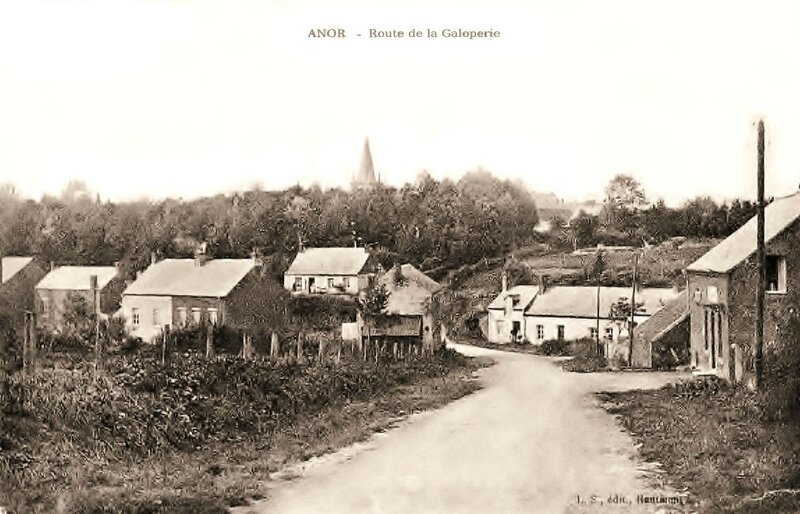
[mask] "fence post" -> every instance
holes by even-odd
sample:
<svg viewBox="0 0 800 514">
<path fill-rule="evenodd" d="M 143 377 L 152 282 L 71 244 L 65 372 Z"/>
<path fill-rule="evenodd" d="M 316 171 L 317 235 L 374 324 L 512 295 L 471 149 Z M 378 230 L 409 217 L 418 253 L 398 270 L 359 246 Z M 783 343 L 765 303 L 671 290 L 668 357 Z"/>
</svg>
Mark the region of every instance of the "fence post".
<svg viewBox="0 0 800 514">
<path fill-rule="evenodd" d="M 273 358 L 277 358 L 280 353 L 280 343 L 277 334 L 273 331 L 271 336 L 270 355 Z"/>
<path fill-rule="evenodd" d="M 213 326 L 207 324 L 206 331 L 206 358 L 211 359 L 214 355 L 214 343 Z"/>
<path fill-rule="evenodd" d="M 29 373 L 31 368 L 30 341 L 31 330 L 30 327 L 32 315 L 32 311 L 25 311 L 24 316 L 23 346 L 22 351 L 22 357 L 23 373 Z"/>
<path fill-rule="evenodd" d="M 298 361 L 302 359 L 303 353 L 302 331 L 298 333 L 297 344 L 297 357 Z"/>
<path fill-rule="evenodd" d="M 162 366 L 164 366 L 166 362 L 169 349 L 168 347 L 169 343 L 170 335 L 170 326 L 165 324 L 162 334 Z"/>
</svg>

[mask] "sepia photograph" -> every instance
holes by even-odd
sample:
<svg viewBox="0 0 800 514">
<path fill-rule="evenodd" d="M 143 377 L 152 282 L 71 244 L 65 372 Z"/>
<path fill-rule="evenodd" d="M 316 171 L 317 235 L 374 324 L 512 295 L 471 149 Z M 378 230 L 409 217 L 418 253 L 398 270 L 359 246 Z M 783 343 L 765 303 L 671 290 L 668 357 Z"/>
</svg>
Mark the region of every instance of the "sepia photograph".
<svg viewBox="0 0 800 514">
<path fill-rule="evenodd" d="M 800 3 L 790 0 L 601 0 L 0 0 L 0 514 L 706 514 L 800 513 L 800 253 L 800 13 Z"/>
</svg>

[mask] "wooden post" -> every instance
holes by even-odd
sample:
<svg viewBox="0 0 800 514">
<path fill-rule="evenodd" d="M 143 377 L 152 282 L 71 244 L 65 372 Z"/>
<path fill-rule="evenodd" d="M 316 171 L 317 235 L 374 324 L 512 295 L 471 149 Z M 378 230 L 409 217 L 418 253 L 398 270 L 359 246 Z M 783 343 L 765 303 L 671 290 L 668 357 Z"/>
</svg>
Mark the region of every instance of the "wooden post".
<svg viewBox="0 0 800 514">
<path fill-rule="evenodd" d="M 246 332 L 242 332 L 242 346 L 241 355 L 244 360 L 248 360 L 248 337 Z"/>
<path fill-rule="evenodd" d="M 336 364 L 339 364 L 341 361 L 342 349 L 343 341 L 339 340 L 337 344 Z"/>
<path fill-rule="evenodd" d="M 92 297 L 92 311 L 94 318 L 94 347 L 95 359 L 94 366 L 96 372 L 100 364 L 100 357 L 101 353 L 99 337 L 99 313 L 98 288 L 98 280 L 97 275 L 90 275 L 90 289 Z"/>
<path fill-rule="evenodd" d="M 634 342 L 635 315 L 636 309 L 635 299 L 636 295 L 636 281 L 638 266 L 638 260 L 639 256 L 637 252 L 634 255 L 634 262 L 632 286 L 630 323 L 629 334 L 629 344 L 628 367 L 632 367 L 632 358 Z"/>
<path fill-rule="evenodd" d="M 757 165 L 757 268 L 758 275 L 757 294 L 757 307 L 755 356 L 754 360 L 756 388 L 763 388 L 763 355 L 764 333 L 764 312 L 766 276 L 765 261 L 766 256 L 765 247 L 765 208 L 764 191 L 765 173 L 764 160 L 765 148 L 763 119 L 758 122 Z"/>
<path fill-rule="evenodd" d="M 166 364 L 170 334 L 170 326 L 165 324 L 162 336 L 162 367 Z"/>
<path fill-rule="evenodd" d="M 296 356 L 298 360 L 302 359 L 303 353 L 303 347 L 302 332 L 300 332 L 299 334 L 298 332 L 297 345 L 297 351 Z"/>
<path fill-rule="evenodd" d="M 209 324 L 206 328 L 206 358 L 211 359 L 214 355 L 214 342 L 213 327 Z"/>
<path fill-rule="evenodd" d="M 25 311 L 24 320 L 23 338 L 22 359 L 22 365 L 23 373 L 28 373 L 31 371 L 30 341 L 30 336 L 31 332 L 30 327 L 32 312 L 30 311 Z"/>
<path fill-rule="evenodd" d="M 270 352 L 270 356 L 273 358 L 277 358 L 280 353 L 280 343 L 277 335 L 273 330 L 271 337 Z"/>
</svg>

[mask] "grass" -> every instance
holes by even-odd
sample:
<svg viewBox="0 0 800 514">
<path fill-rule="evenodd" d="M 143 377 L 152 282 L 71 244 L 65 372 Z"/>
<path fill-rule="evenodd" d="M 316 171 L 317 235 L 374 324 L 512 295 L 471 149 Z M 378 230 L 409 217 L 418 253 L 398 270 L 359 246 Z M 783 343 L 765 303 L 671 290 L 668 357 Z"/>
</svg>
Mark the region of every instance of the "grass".
<svg viewBox="0 0 800 514">
<path fill-rule="evenodd" d="M 800 421 L 797 417 L 782 421 L 763 421 L 755 394 L 737 387 L 730 387 L 715 381 L 700 381 L 669 386 L 658 390 L 600 394 L 608 411 L 619 415 L 623 424 L 641 445 L 640 452 L 646 461 L 660 463 L 668 482 L 677 489 L 687 489 L 696 509 L 704 513 L 738 512 L 747 514 L 800 512 Z"/>
<path fill-rule="evenodd" d="M 175 450 L 149 457 L 121 456 L 84 443 L 87 433 L 70 433 L 45 426 L 30 427 L 36 430 L 33 469 L 29 470 L 30 485 L 12 490 L 0 490 L 0 506 L 11 507 L 13 512 L 44 512 L 94 514 L 215 514 L 263 497 L 270 474 L 297 462 L 335 450 L 367 438 L 376 431 L 386 430 L 400 419 L 414 412 L 434 408 L 475 391 L 479 386 L 472 378 L 473 371 L 488 364 L 485 360 L 463 358 L 454 362 L 444 374 L 411 380 L 365 398 L 331 403 L 318 410 L 302 413 L 291 423 L 283 425 L 260 440 L 245 437 L 217 442 L 187 451 Z M 6 478 L 6 485 L 14 483 Z"/>
</svg>

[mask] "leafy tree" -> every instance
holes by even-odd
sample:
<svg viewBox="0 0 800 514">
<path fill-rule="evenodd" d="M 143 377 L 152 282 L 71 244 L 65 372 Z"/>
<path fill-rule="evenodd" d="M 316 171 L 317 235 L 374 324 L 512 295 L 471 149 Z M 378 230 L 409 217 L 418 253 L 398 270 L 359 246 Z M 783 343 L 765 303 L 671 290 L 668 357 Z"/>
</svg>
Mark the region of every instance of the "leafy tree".
<svg viewBox="0 0 800 514">
<path fill-rule="evenodd" d="M 390 294 L 385 285 L 373 283 L 365 292 L 362 298 L 357 299 L 358 309 L 362 314 L 373 315 L 381 314 L 387 305 Z"/>
</svg>

